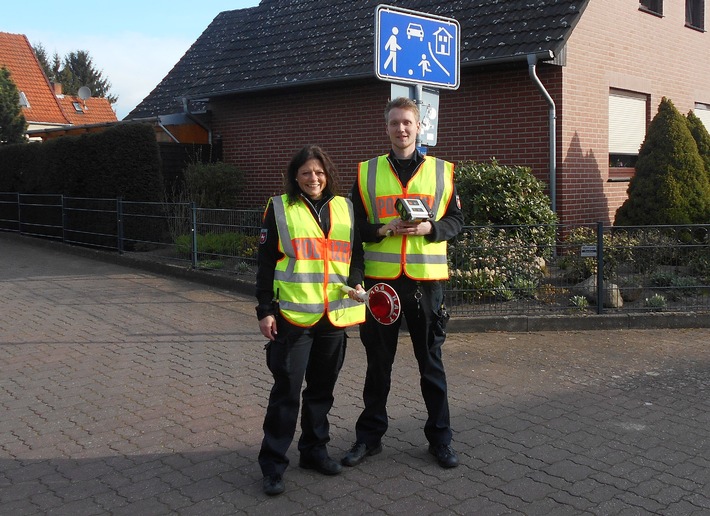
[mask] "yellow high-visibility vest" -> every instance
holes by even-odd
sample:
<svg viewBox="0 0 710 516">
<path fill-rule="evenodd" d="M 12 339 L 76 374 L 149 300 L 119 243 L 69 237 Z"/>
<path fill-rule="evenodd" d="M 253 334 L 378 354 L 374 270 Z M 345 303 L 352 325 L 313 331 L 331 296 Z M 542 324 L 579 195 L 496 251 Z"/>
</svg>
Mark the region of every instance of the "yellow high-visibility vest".
<svg viewBox="0 0 710 516">
<path fill-rule="evenodd" d="M 331 323 L 339 328 L 362 323 L 365 319 L 365 304 L 351 300 L 340 288 L 347 283 L 352 252 L 354 218 L 351 200 L 338 196 L 334 197 L 324 209 L 330 209 L 330 232 L 326 236 L 303 199 L 290 205 L 286 194 L 269 199 L 274 204 L 274 211 L 279 240 L 278 247 L 285 257 L 276 263 L 273 288 L 278 295 L 280 313 L 292 324 L 305 327 L 314 326 L 326 312 Z"/>
<path fill-rule="evenodd" d="M 426 157 L 424 162 L 415 173 L 405 189 L 387 159 L 386 154 L 358 164 L 358 186 L 370 224 L 386 223 L 399 216 L 394 204 L 399 197 L 420 198 L 430 209 L 434 221 L 443 217 L 452 198 L 454 189 L 453 174 L 453 164 L 433 157 Z M 415 280 L 446 280 L 449 276 L 447 261 L 447 241 L 431 242 L 423 236 L 410 236 L 397 235 L 383 239 L 379 242 L 365 242 L 365 276 L 376 279 L 395 279 L 403 273 L 408 277 Z"/>
</svg>

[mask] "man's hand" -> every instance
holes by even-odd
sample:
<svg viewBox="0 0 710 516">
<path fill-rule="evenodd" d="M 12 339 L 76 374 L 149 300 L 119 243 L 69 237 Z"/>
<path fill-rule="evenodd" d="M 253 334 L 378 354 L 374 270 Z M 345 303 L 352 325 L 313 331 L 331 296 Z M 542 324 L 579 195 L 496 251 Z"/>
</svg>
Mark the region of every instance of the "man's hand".
<svg viewBox="0 0 710 516">
<path fill-rule="evenodd" d="M 259 321 L 259 325 L 261 333 L 268 339 L 271 341 L 275 340 L 277 333 L 277 329 L 276 320 L 273 315 L 268 315 L 260 320 Z"/>
<path fill-rule="evenodd" d="M 409 236 L 422 236 L 430 234 L 432 231 L 432 225 L 430 221 L 426 220 L 426 221 L 417 222 L 401 221 L 398 224 L 394 232 L 395 234 Z"/>
</svg>

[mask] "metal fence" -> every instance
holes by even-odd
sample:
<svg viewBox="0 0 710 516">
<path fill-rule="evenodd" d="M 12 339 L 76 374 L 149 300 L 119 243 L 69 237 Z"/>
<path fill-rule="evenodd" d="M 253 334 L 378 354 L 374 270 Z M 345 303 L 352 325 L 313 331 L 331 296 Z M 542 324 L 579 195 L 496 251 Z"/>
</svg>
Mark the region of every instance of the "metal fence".
<svg viewBox="0 0 710 516">
<path fill-rule="evenodd" d="M 710 311 L 710 225 L 611 227 L 598 224 L 584 225 L 467 227 L 457 239 L 449 244 L 449 256 L 451 263 L 451 277 L 448 283 L 447 298 L 453 314 L 471 316 L 487 314 L 516 315 L 567 313 L 606 313 L 640 311 Z"/>
<path fill-rule="evenodd" d="M 557 314 L 564 313 L 606 313 L 638 311 L 710 312 L 710 225 L 611 227 L 598 224 L 582 225 L 465 227 L 461 234 L 449 243 L 450 279 L 446 286 L 446 297 L 451 313 L 456 316 Z M 256 255 L 262 210 L 202 209 L 191 203 L 149 203 L 111 199 L 77 198 L 55 195 L 0 193 L 0 230 L 59 240 L 68 244 L 92 247 L 130 255 L 135 258 L 169 263 L 252 279 L 256 269 Z"/>
</svg>

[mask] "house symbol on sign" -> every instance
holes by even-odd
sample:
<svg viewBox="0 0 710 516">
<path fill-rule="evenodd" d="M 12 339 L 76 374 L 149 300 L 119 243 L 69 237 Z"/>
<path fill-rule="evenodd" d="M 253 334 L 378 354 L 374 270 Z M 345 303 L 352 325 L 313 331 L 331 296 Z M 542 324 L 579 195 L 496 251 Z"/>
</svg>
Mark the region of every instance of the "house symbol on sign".
<svg viewBox="0 0 710 516">
<path fill-rule="evenodd" d="M 440 27 L 437 31 L 434 32 L 436 46 L 435 50 L 436 54 L 441 55 L 449 56 L 451 52 L 451 43 L 453 36 L 444 27 Z"/>
</svg>

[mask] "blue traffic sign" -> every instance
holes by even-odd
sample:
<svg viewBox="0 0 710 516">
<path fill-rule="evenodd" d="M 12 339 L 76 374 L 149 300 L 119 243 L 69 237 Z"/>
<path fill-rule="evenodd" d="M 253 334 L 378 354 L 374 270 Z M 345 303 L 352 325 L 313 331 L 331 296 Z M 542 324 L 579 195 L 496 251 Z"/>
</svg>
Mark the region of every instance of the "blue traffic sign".
<svg viewBox="0 0 710 516">
<path fill-rule="evenodd" d="M 379 4 L 376 11 L 375 46 L 375 65 L 377 78 L 392 82 L 428 85 L 448 89 L 457 89 L 459 85 L 459 52 L 460 30 L 458 21 L 451 19 Z"/>
</svg>

